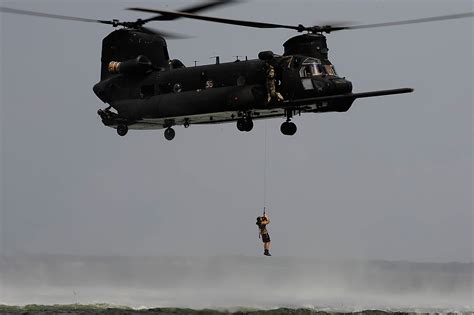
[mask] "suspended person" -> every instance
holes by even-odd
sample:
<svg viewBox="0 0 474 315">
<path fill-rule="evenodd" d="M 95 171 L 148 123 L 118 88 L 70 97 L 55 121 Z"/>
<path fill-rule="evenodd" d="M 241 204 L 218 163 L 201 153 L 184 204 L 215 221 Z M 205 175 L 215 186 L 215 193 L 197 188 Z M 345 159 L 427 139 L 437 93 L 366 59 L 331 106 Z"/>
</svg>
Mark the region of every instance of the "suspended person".
<svg viewBox="0 0 474 315">
<path fill-rule="evenodd" d="M 271 256 L 270 251 L 269 253 L 270 247 L 270 237 L 267 229 L 266 228 L 266 224 L 267 226 L 270 222 L 270 221 L 268 217 L 265 212 L 264 212 L 263 216 L 259 217 L 257 217 L 257 221 L 256 223 L 259 229 L 259 236 L 260 238 L 260 235 L 264 245 L 264 255 L 269 256 Z"/>
</svg>

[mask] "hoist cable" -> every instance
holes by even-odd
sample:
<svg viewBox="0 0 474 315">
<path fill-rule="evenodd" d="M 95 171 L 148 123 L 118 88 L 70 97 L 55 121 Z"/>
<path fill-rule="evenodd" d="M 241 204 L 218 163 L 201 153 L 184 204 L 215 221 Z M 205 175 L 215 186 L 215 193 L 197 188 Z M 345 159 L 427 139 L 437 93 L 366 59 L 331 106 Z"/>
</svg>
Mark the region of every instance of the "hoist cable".
<svg viewBox="0 0 474 315">
<path fill-rule="evenodd" d="M 267 121 L 265 120 L 264 143 L 264 165 L 263 170 L 264 174 L 263 179 L 263 196 L 264 198 L 263 203 L 264 209 L 266 206 L 266 178 L 267 152 Z"/>
</svg>

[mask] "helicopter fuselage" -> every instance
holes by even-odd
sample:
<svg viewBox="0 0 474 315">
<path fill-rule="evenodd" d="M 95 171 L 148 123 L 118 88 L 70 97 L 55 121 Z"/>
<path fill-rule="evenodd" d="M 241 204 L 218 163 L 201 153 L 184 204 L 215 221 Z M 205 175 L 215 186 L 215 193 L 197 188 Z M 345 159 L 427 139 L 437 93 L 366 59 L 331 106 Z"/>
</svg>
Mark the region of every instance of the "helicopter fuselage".
<svg viewBox="0 0 474 315">
<path fill-rule="evenodd" d="M 192 116 L 208 115 L 209 122 L 225 114 L 229 120 L 245 115 L 252 115 L 258 118 L 281 112 L 282 101 L 350 93 L 353 89 L 350 82 L 334 74 L 314 73 L 303 73 L 302 64 L 309 57 L 297 56 L 276 57 L 269 61 L 257 60 L 241 61 L 211 65 L 154 71 L 145 75 L 129 74 L 118 74 L 98 83 L 94 89 L 97 95 L 116 110 L 118 122 L 125 121 L 133 128 L 133 121 L 138 123 L 142 120 L 159 119 L 163 120 L 163 124 L 157 124 L 154 128 L 162 128 L 186 122 L 194 123 Z M 269 80 L 274 80 L 275 92 L 280 93 L 283 99 L 273 99 L 268 90 Z M 348 109 L 347 105 L 330 107 L 327 103 L 323 111 L 344 111 Z M 271 66 L 275 72 L 275 78 L 269 78 L 267 72 Z M 113 127 L 112 120 L 107 122 Z M 201 118 L 198 123 L 204 123 Z M 316 68 L 318 64 L 311 64 Z"/>
<path fill-rule="evenodd" d="M 132 30 L 117 30 L 104 39 L 103 44 L 101 81 L 94 86 L 94 92 L 104 102 L 108 104 L 117 111 L 101 115 L 105 124 L 112 127 L 125 123 L 129 128 L 146 129 L 166 128 L 176 124 L 203 123 L 207 122 L 229 121 L 244 116 L 252 116 L 256 118 L 279 116 L 285 112 L 282 102 L 291 100 L 324 96 L 346 94 L 352 92 L 352 83 L 336 75 L 334 68 L 327 58 L 327 49 L 324 35 L 299 35 L 285 43 L 285 55 L 277 56 L 270 52 L 263 52 L 260 59 L 220 63 L 186 68 L 179 60 L 169 60 L 165 41 L 161 37 Z M 346 101 L 342 106 L 332 106 L 327 102 L 312 111 L 346 111 L 349 107 Z M 298 54 L 298 47 L 305 55 Z M 125 42 L 127 46 L 120 47 Z"/>
</svg>

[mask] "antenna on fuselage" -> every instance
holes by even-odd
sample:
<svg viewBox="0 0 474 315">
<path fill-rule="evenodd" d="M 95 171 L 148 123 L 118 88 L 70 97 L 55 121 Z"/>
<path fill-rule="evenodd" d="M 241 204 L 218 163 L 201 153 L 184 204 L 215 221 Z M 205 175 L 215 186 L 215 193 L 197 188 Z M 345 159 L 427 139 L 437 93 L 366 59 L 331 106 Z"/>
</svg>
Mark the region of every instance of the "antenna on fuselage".
<svg viewBox="0 0 474 315">
<path fill-rule="evenodd" d="M 220 64 L 220 56 L 213 56 L 209 58 L 211 59 L 215 59 L 215 64 L 218 65 Z"/>
</svg>

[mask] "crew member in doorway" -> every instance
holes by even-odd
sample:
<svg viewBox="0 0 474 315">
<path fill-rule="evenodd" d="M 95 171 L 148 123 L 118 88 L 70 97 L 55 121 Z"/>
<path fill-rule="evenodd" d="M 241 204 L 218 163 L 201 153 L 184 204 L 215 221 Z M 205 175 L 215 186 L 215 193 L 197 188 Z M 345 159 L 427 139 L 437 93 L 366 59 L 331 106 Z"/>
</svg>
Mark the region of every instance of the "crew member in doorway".
<svg viewBox="0 0 474 315">
<path fill-rule="evenodd" d="M 269 256 L 271 256 L 270 251 L 269 253 L 270 247 L 270 237 L 268 231 L 266 227 L 270 222 L 270 221 L 268 217 L 265 213 L 261 217 L 257 217 L 257 221 L 256 223 L 259 229 L 259 236 L 260 238 L 260 235 L 264 245 L 264 255 Z"/>
<path fill-rule="evenodd" d="M 284 100 L 283 96 L 277 91 L 276 90 L 276 79 L 275 70 L 273 66 L 268 64 L 266 72 L 267 78 L 267 84 L 266 82 L 268 95 L 267 98 L 267 103 L 269 103 L 273 100 L 280 102 Z"/>
</svg>

